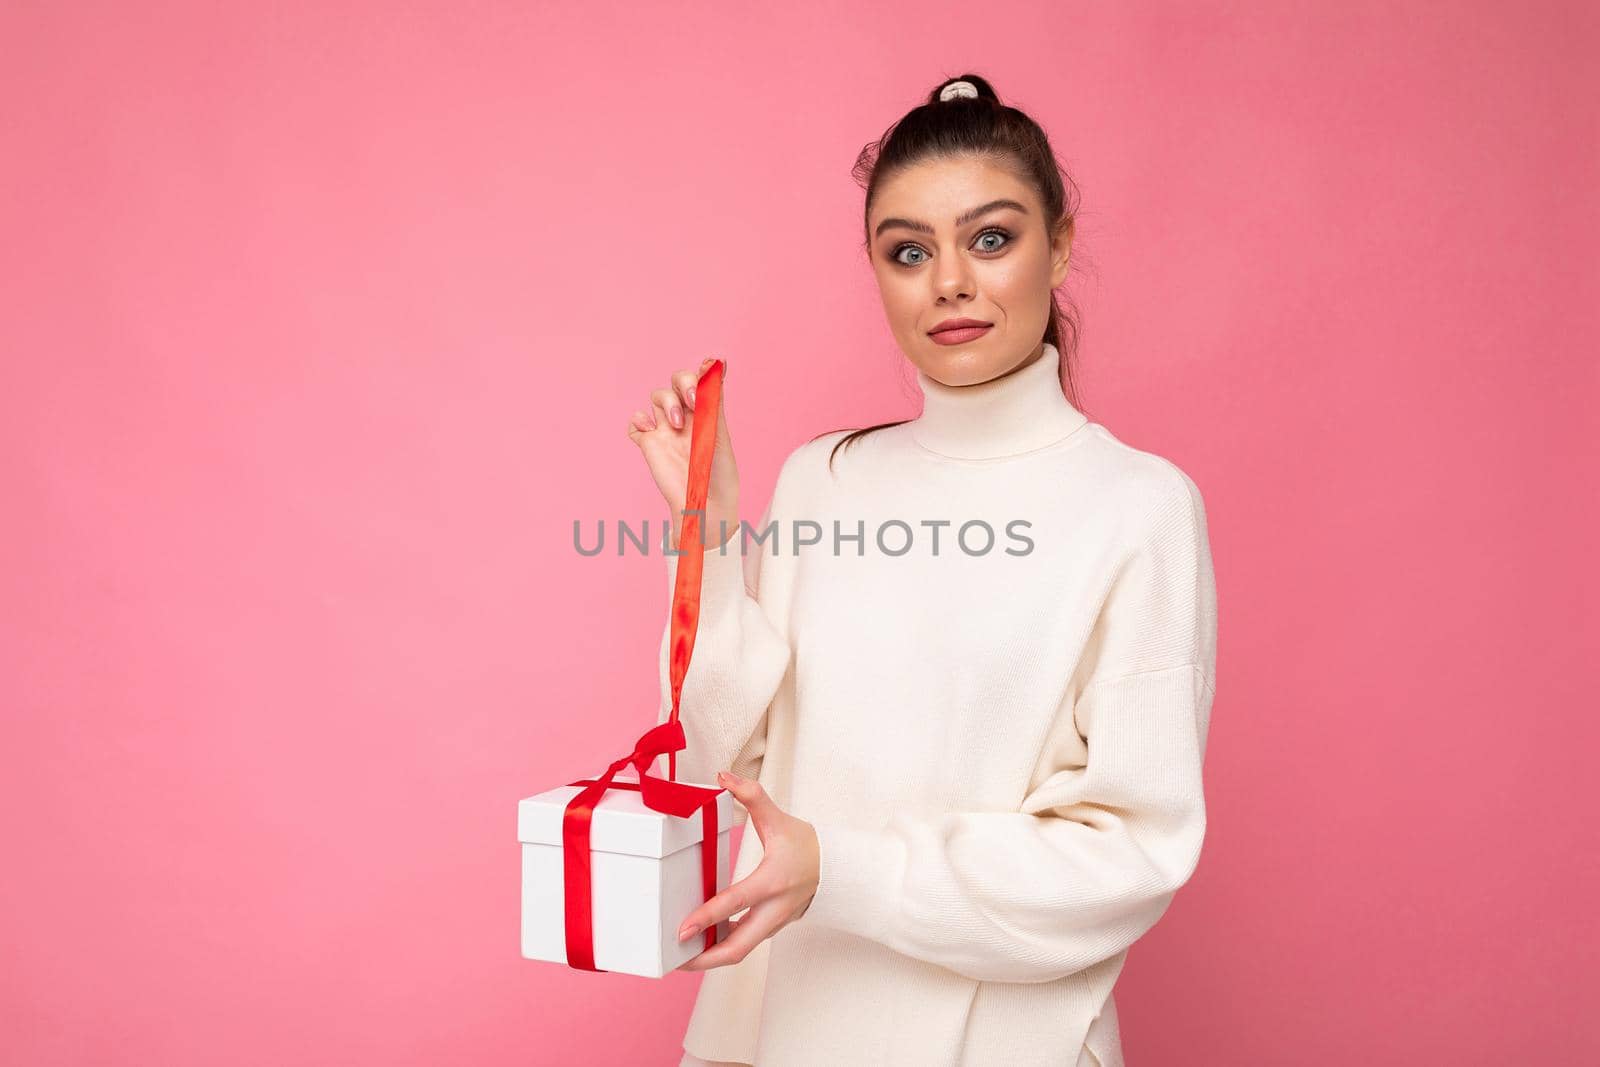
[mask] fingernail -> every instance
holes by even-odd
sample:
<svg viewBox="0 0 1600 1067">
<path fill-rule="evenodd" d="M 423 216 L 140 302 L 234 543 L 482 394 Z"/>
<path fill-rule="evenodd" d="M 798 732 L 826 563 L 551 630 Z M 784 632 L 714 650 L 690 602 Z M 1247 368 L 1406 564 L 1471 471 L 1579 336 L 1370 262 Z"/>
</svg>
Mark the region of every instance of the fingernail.
<svg viewBox="0 0 1600 1067">
<path fill-rule="evenodd" d="M 675 406 L 670 409 L 669 418 L 675 428 L 681 428 L 683 424 L 681 410 Z"/>
<path fill-rule="evenodd" d="M 695 401 L 695 397 L 696 391 L 694 386 L 691 386 L 687 392 L 687 398 L 690 404 L 693 405 Z"/>
<path fill-rule="evenodd" d="M 690 937 L 699 932 L 699 927 L 682 927 L 678 933 L 678 939 L 680 942 Z"/>
</svg>

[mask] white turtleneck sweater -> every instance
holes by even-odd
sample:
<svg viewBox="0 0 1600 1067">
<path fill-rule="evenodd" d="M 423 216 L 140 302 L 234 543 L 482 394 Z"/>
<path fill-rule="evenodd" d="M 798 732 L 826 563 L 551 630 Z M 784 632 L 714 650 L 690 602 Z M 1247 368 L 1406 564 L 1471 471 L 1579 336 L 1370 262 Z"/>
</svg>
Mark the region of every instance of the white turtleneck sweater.
<svg viewBox="0 0 1600 1067">
<path fill-rule="evenodd" d="M 916 420 L 867 435 L 826 463 L 841 430 L 798 446 L 784 461 L 765 515 L 752 531 L 773 530 L 765 545 L 737 537 L 705 556 L 700 623 L 680 702 L 688 749 L 678 755 L 679 780 L 711 784 L 720 768 L 758 779 L 782 809 L 814 824 L 820 844 L 820 883 L 808 910 L 738 963 L 705 972 L 684 1040 L 685 1064 L 721 1061 L 771 1067 L 1018 1067 L 1122 1064 L 1113 988 L 1130 946 L 1156 922 L 1197 865 L 1206 823 L 1201 770 L 1215 683 L 1216 592 L 1202 499 L 1193 481 L 1169 460 L 1124 444 L 1065 400 L 1058 381 L 1059 352 L 1049 345 L 1040 360 L 996 381 L 952 388 L 918 373 L 925 408 Z M 762 858 L 760 838 L 746 827 L 732 877 L 741 880 Z M 668 623 L 661 644 L 662 721 L 668 716 Z M 679 557 L 667 555 L 669 598 Z"/>
</svg>

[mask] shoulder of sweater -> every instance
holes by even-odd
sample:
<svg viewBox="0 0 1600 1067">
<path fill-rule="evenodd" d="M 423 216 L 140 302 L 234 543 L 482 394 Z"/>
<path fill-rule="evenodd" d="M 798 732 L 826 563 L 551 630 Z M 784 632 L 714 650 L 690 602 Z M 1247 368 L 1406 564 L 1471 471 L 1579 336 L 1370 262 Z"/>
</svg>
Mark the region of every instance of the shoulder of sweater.
<svg viewBox="0 0 1600 1067">
<path fill-rule="evenodd" d="M 1085 429 L 1092 434 L 1086 455 L 1089 460 L 1102 466 L 1101 481 L 1110 491 L 1118 508 L 1131 518 L 1164 525 L 1175 518 L 1187 520 L 1203 528 L 1205 519 L 1204 499 L 1196 482 L 1183 468 L 1165 456 L 1129 445 L 1100 423 L 1092 422 Z"/>
<path fill-rule="evenodd" d="M 849 428 L 826 431 L 804 441 L 791 450 L 785 461 L 786 465 L 793 463 L 815 462 L 825 466 L 829 455 L 837 443 L 855 431 Z"/>
<path fill-rule="evenodd" d="M 811 482 L 827 477 L 830 472 L 829 467 L 836 445 L 854 431 L 848 428 L 826 432 L 802 442 L 791 450 L 781 464 L 777 480 L 779 486 L 791 484 L 800 479 Z M 854 444 L 846 448 L 859 447 Z"/>
<path fill-rule="evenodd" d="M 1193 478 L 1175 462 L 1160 454 L 1128 445 L 1102 424 L 1090 421 L 1082 431 L 1090 435 L 1083 447 L 1061 450 L 1060 463 L 1076 465 L 1086 462 L 1097 468 L 1093 480 L 1104 495 L 1102 502 L 1111 506 L 1135 527 L 1170 526 L 1175 518 L 1187 526 L 1205 526 L 1203 495 Z M 835 452 L 835 448 L 855 430 L 848 428 L 825 432 L 796 445 L 782 462 L 774 492 L 803 493 L 831 481 L 847 454 L 858 449 L 891 460 L 896 454 L 892 446 L 885 452 L 877 453 L 877 446 L 888 445 L 893 436 L 875 440 L 879 434 L 868 435 Z M 1056 468 L 1066 478 L 1065 468 Z"/>
</svg>

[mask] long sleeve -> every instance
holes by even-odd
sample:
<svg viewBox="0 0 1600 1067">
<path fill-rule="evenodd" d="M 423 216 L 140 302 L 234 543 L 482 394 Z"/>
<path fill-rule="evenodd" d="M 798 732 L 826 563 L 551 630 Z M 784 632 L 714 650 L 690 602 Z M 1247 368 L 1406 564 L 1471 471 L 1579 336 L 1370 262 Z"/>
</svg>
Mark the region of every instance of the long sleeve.
<svg viewBox="0 0 1600 1067">
<path fill-rule="evenodd" d="M 677 757 L 678 780 L 711 785 L 720 769 L 753 778 L 758 775 L 766 745 L 767 710 L 791 662 L 790 643 L 780 623 L 771 618 L 762 601 L 775 602 L 780 562 L 753 543 L 741 554 L 738 534 L 725 545 L 704 555 L 699 623 L 680 699 L 680 718 L 688 745 Z M 660 701 L 658 723 L 667 721 L 671 711 L 670 666 L 671 611 L 662 634 L 659 659 Z M 668 605 L 675 586 L 679 554 L 667 554 Z M 759 529 L 769 523 L 773 507 L 769 505 Z M 749 818 L 740 808 L 736 824 Z M 763 598 L 762 582 L 769 586 Z"/>
<path fill-rule="evenodd" d="M 1203 505 L 1195 485 L 1183 473 L 1167 480 L 1117 558 L 1093 629 L 1044 744 L 1025 796 L 1017 811 L 956 812 L 921 818 L 892 812 L 881 827 L 832 820 L 815 823 L 821 848 L 820 882 L 814 899 L 799 921 L 844 930 L 978 980 L 1044 983 L 1079 971 L 1124 950 L 1153 926 L 1197 865 L 1206 823 L 1201 770 L 1214 692 L 1216 608 L 1214 579 Z"/>
</svg>

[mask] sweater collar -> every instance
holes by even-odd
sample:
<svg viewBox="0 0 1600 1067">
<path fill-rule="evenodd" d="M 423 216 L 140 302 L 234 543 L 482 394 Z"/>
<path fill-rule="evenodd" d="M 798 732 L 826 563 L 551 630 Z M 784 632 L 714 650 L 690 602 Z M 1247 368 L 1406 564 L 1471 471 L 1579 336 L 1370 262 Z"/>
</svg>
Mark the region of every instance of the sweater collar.
<svg viewBox="0 0 1600 1067">
<path fill-rule="evenodd" d="M 918 369 L 915 376 L 924 398 L 923 412 L 908 425 L 914 442 L 934 453 L 957 459 L 982 459 L 999 458 L 1031 451 L 1059 441 L 1083 426 L 1089 419 L 1066 399 L 1059 380 L 1059 354 L 1054 345 L 1045 342 L 1043 354 L 1031 364 L 996 379 L 967 386 L 949 386 L 931 378 Z"/>
</svg>

